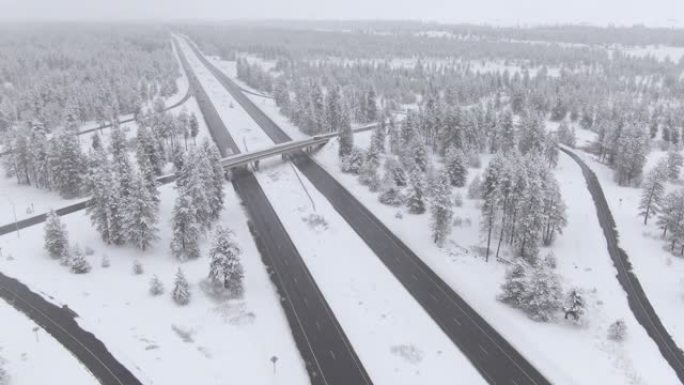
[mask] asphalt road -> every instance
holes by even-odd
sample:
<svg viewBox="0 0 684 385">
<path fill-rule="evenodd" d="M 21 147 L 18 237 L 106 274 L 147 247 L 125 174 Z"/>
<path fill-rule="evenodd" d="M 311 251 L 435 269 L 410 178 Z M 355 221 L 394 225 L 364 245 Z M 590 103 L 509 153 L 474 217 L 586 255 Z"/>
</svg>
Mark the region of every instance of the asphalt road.
<svg viewBox="0 0 684 385">
<path fill-rule="evenodd" d="M 103 385 L 141 385 L 140 381 L 124 366 L 115 359 L 103 344 L 92 334 L 80 328 L 75 319 L 76 314 L 68 308 L 59 307 L 49 302 L 18 281 L 0 273 L 0 297 L 34 321 L 50 334 L 75 356 Z M 55 379 L 55 383 L 65 383 L 59 379 Z"/>
<path fill-rule="evenodd" d="M 300 353 L 306 363 L 306 367 L 312 384 L 343 385 L 372 384 L 372 382 L 293 243 L 254 175 L 246 170 L 238 170 L 233 174 L 232 182 L 248 213 L 250 229 L 258 246 L 263 261 L 281 297 L 281 302 Z M 220 118 L 218 113 L 189 66 L 182 50 L 177 46 L 178 51 L 191 83 L 194 87 L 199 105 L 211 134 L 223 157 L 240 152 L 238 147 Z"/>
<path fill-rule="evenodd" d="M 598 179 L 595 174 L 577 154 L 565 148 L 560 147 L 562 151 L 568 155 L 580 166 L 596 208 L 598 219 L 604 233 L 609 253 L 618 272 L 617 278 L 626 293 L 629 305 L 638 322 L 645 328 L 648 334 L 657 345 L 661 353 L 676 373 L 682 383 L 684 383 L 684 355 L 665 328 L 649 301 L 638 279 L 634 273 L 628 256 L 618 245 L 618 235 L 615 222 Z"/>
<path fill-rule="evenodd" d="M 350 193 L 305 153 L 300 152 L 292 157 L 294 163 L 310 181 L 330 202 L 339 214 L 343 217 L 449 337 L 468 358 L 475 367 L 490 384 L 532 385 L 551 384 L 548 380 L 534 367 L 416 255 Z M 276 144 L 291 140 L 279 127 L 242 93 L 239 87 L 224 74 L 205 59 L 191 42 L 194 51 L 231 94 Z"/>
</svg>

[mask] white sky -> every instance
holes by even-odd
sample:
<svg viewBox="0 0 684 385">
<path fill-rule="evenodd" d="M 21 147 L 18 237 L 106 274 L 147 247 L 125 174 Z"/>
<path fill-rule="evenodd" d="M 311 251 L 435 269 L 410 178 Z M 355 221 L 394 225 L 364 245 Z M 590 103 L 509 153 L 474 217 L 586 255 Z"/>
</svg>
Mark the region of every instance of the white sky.
<svg viewBox="0 0 684 385">
<path fill-rule="evenodd" d="M 147 19 L 165 20 L 176 19 L 259 19 L 272 18 L 295 19 L 412 19 L 448 22 L 465 22 L 499 24 L 525 24 L 586 23 L 602 25 L 610 24 L 621 25 L 644 24 L 651 26 L 675 26 L 684 27 L 684 0 L 0 0 L 0 19 L 79 20 L 96 20 Z"/>
</svg>

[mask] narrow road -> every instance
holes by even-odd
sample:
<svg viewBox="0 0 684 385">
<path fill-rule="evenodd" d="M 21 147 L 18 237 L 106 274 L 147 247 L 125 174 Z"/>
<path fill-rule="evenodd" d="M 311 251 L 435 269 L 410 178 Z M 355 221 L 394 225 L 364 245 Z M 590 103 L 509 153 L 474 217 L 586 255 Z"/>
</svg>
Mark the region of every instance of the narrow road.
<svg viewBox="0 0 684 385">
<path fill-rule="evenodd" d="M 594 201 L 599 221 L 604 233 L 609 253 L 618 272 L 617 277 L 619 282 L 627 294 L 628 303 L 637 320 L 646 330 L 649 336 L 654 340 L 663 356 L 674 370 L 682 383 L 684 383 L 684 355 L 665 328 L 649 301 L 638 279 L 634 273 L 628 256 L 619 246 L 616 225 L 599 181 L 596 175 L 576 153 L 561 146 L 562 151 L 571 157 L 581 168 L 589 190 Z"/>
<path fill-rule="evenodd" d="M 246 170 L 238 170 L 232 178 L 233 186 L 244 204 L 250 219 L 249 226 L 257 244 L 262 258 L 281 297 L 281 302 L 300 353 L 306 363 L 306 367 L 313 385 L 355 385 L 372 384 L 371 380 L 293 243 L 254 175 Z M 229 133 L 212 102 L 196 77 L 179 45 L 175 42 L 177 50 L 181 55 L 181 59 L 195 92 L 201 110 L 211 134 L 223 157 L 241 152 Z"/>
<path fill-rule="evenodd" d="M 76 314 L 68 308 L 59 307 L 47 301 L 39 295 L 31 291 L 28 287 L 16 280 L 0 273 L 0 297 L 27 316 L 43 328 L 76 357 L 103 385 L 143 385 L 140 381 L 124 366 L 114 358 L 101 341 L 92 334 L 82 329 L 74 319 Z M 60 383 L 60 378 L 54 380 Z"/>
<path fill-rule="evenodd" d="M 374 252 L 471 362 L 491 385 L 532 385 L 551 384 L 548 380 L 437 275 L 378 219 L 336 180 L 304 152 L 298 152 L 292 158 L 294 163 L 309 180 L 330 202 L 336 210 Z M 205 65 L 275 143 L 281 143 L 292 139 L 248 98 L 242 93 L 240 87 L 205 59 L 193 42 L 188 43 Z"/>
</svg>

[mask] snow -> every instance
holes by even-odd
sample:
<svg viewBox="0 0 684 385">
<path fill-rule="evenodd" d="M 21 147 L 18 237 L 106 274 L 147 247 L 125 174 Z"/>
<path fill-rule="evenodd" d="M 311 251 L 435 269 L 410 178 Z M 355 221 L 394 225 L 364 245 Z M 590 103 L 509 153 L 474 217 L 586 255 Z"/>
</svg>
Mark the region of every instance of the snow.
<svg viewBox="0 0 684 385">
<path fill-rule="evenodd" d="M 224 384 L 228 381 L 255 384 L 291 384 L 308 382 L 308 377 L 290 331 L 277 294 L 269 279 L 246 225 L 246 216 L 234 191 L 227 185 L 226 206 L 218 223 L 234 231 L 243 251 L 241 259 L 245 270 L 245 294 L 243 299 L 218 302 L 203 293 L 199 285 L 208 275 L 209 261 L 207 254 L 209 239 L 201 240 L 202 258 L 181 264 L 173 259 L 168 248 L 171 236 L 170 224 L 175 192 L 171 184 L 161 188 L 160 225 L 160 239 L 149 252 L 144 253 L 131 247 L 111 247 L 104 244 L 83 211 L 62 217 L 72 241 L 96 250 L 94 255 L 87 257 L 94 269 L 87 275 L 73 275 L 56 261 L 50 260 L 42 246 L 43 226 L 35 226 L 22 230 L 22 240 L 10 234 L 0 237 L 0 246 L 5 257 L 12 254 L 13 260 L 0 258 L 0 270 L 21 280 L 36 292 L 47 293 L 58 303 L 67 303 L 79 316 L 78 323 L 101 339 L 112 353 L 144 383 L 167 384 L 183 383 Z M 174 304 L 169 295 L 177 267 L 182 268 L 191 285 L 192 299 L 188 306 L 179 307 Z M 148 295 L 149 281 L 154 273 L 163 281 L 167 293 L 159 297 Z M 133 275 L 132 268 L 135 259 L 142 261 L 144 275 Z M 107 270 L 100 266 L 100 260 L 107 254 L 112 264 Z M 279 357 L 277 372 L 273 372 L 270 358 L 273 354 Z M 175 329 L 189 332 L 192 341 L 184 341 Z"/>
<path fill-rule="evenodd" d="M 430 241 L 429 215 L 413 216 L 403 208 L 398 209 L 379 204 L 377 195 L 358 183 L 355 177 L 341 172 L 337 164 L 336 141 L 327 145 L 315 158 L 382 221 L 496 329 L 555 384 L 648 384 L 676 383 L 677 379 L 652 342 L 631 314 L 625 295 L 615 277 L 616 272 L 609 257 L 591 198 L 586 188 L 580 169 L 564 154 L 556 171 L 562 193 L 568 206 L 568 226 L 552 248 L 558 260 L 558 270 L 566 288 L 579 287 L 586 290 L 590 305 L 588 322 L 580 326 L 562 320 L 547 324 L 534 322 L 520 312 L 495 300 L 505 272 L 505 265 L 492 262 L 486 263 L 476 255 L 483 245 L 479 235 L 479 210 L 477 202 L 466 199 L 463 207 L 455 209 L 455 227 L 444 249 L 440 249 Z M 607 327 L 618 318 L 626 319 L 630 335 L 629 340 L 621 345 L 605 340 Z M 358 134 L 354 137 L 358 146 L 366 147 L 370 139 L 370 134 Z M 470 179 L 482 170 L 469 169 Z M 456 189 L 465 198 L 465 189 Z"/>
<path fill-rule="evenodd" d="M 465 384 L 484 384 L 483 380 L 465 357 L 344 220 L 304 176 L 300 175 L 306 190 L 300 184 L 291 165 L 271 160 L 260 163 L 261 172 L 256 174 L 258 180 L 361 360 L 374 382 L 392 384 L 412 384 L 419 383 L 442 384 L 451 383 L 456 376 Z M 215 87 L 216 81 L 191 52 L 183 46 L 190 62 L 210 96 L 217 104 L 220 115 L 237 143 L 245 145 L 251 150 L 273 145 L 272 141 L 222 87 Z M 413 360 L 397 352 L 415 350 L 421 358 Z M 325 225 L 312 225 L 311 215 L 317 215 L 325 221 Z M 308 196 L 307 190 L 315 205 L 315 211 Z"/>
<path fill-rule="evenodd" d="M 53 383 L 55 379 L 60 379 L 61 383 L 72 385 L 94 385 L 99 383 L 86 368 L 82 365 L 50 335 L 23 314 L 15 310 L 5 302 L 0 300 L 0 317 L 2 324 L 0 331 L 0 357 L 5 360 L 4 368 L 10 376 L 12 385 L 29 385 Z"/>
<path fill-rule="evenodd" d="M 615 50 L 619 50 L 628 55 L 641 58 L 646 57 L 652 57 L 659 61 L 663 62 L 669 60 L 676 63 L 684 56 L 684 47 L 680 47 L 660 45 L 650 45 L 648 46 L 623 46 L 615 48 Z"/>
<path fill-rule="evenodd" d="M 628 255 L 635 274 L 663 324 L 678 346 L 684 346 L 684 328 L 681 323 L 684 312 L 681 305 L 684 300 L 684 260 L 679 254 L 677 248 L 673 255 L 662 238 L 662 229 L 657 228 L 655 216 L 650 218 L 648 225 L 643 225 L 643 217 L 638 216 L 638 207 L 642 192 L 640 188 L 618 186 L 613 179 L 613 170 L 601 163 L 592 155 L 577 151 L 599 178 L 617 227 L 620 246 Z M 649 154 L 645 172 L 649 170 L 666 154 L 662 151 L 653 151 Z M 681 188 L 679 180 L 676 185 L 669 183 L 668 190 Z"/>
</svg>

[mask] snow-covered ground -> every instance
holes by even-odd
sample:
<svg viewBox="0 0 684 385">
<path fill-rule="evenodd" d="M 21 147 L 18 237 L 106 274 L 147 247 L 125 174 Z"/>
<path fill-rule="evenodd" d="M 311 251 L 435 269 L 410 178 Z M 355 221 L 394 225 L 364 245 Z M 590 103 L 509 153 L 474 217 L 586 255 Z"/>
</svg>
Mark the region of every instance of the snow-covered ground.
<svg viewBox="0 0 684 385">
<path fill-rule="evenodd" d="M 628 255 L 634 271 L 655 311 L 678 346 L 684 346 L 684 327 L 681 323 L 684 313 L 682 305 L 684 301 L 684 259 L 679 254 L 677 249 L 672 254 L 666 242 L 662 237 L 662 229 L 658 228 L 655 216 L 650 218 L 647 225 L 643 225 L 643 217 L 637 215 L 642 192 L 640 188 L 618 186 L 613 179 L 614 171 L 597 160 L 595 156 L 576 151 L 594 171 L 599 178 L 617 227 L 620 246 Z M 662 151 L 652 151 L 648 156 L 645 173 L 667 154 Z M 679 181 L 676 185 L 669 183 L 668 191 L 682 188 Z"/>
<path fill-rule="evenodd" d="M 171 184 L 161 188 L 160 225 L 160 240 L 156 242 L 153 249 L 144 253 L 131 247 L 111 247 L 104 244 L 83 212 L 67 215 L 62 219 L 70 234 L 71 241 L 94 250 L 94 255 L 87 257 L 94 270 L 87 275 L 73 275 L 56 261 L 50 260 L 43 248 L 43 226 L 38 225 L 23 230 L 21 240 L 10 234 L 0 237 L 0 244 L 4 257 L 0 259 L 0 271 L 21 280 L 36 292 L 47 293 L 58 303 L 66 303 L 81 316 L 77 320 L 80 325 L 100 338 L 115 356 L 146 384 L 166 384 L 186 383 L 223 384 L 230 381 L 253 384 L 303 384 L 309 380 L 290 331 L 277 294 L 269 279 L 246 225 L 246 218 L 239 201 L 232 189 L 227 184 L 226 207 L 217 223 L 233 230 L 243 251 L 242 257 L 245 273 L 245 294 L 243 299 L 219 303 L 203 293 L 199 285 L 207 277 L 209 266 L 208 239 L 202 239 L 202 258 L 182 264 L 174 260 L 169 251 L 171 232 L 170 224 L 175 192 Z M 186 307 L 177 307 L 169 296 L 175 273 L 180 266 L 191 284 L 192 302 Z M 149 296 L 149 280 L 156 274 L 164 283 L 167 292 L 159 297 Z M 144 265 L 144 275 L 134 275 L 131 267 L 137 258 Z M 279 357 L 277 370 L 274 374 L 270 359 L 274 355 Z M 105 269 L 99 264 L 106 254 L 112 266 Z"/>
<path fill-rule="evenodd" d="M 659 61 L 664 61 L 668 59 L 677 64 L 681 58 L 684 57 L 684 47 L 680 47 L 657 45 L 659 46 L 626 46 L 615 48 L 613 49 L 619 50 L 628 55 L 638 57 L 646 57 L 650 56 L 653 57 Z"/>
<path fill-rule="evenodd" d="M 14 309 L 5 302 L 0 299 L 0 320 L 2 320 L 0 330 L 0 357 L 5 361 L 3 367 L 11 378 L 11 385 L 30 385 L 54 383 L 58 378 L 60 383 L 72 385 L 94 385 L 99 383 L 86 368 L 79 363 L 74 356 L 59 344 L 54 338 L 23 314 Z"/>
<path fill-rule="evenodd" d="M 272 160 L 261 163 L 257 179 L 276 211 L 373 381 L 380 384 L 414 384 L 418 383 L 441 384 L 452 383 L 454 378 L 460 378 L 463 384 L 481 384 L 485 382 L 461 352 L 454 345 L 330 204 L 321 193 L 317 191 L 303 175 L 299 175 L 306 189 L 302 187 L 291 165 Z M 188 48 L 186 55 L 212 100 L 218 101 L 219 113 L 237 143 L 245 145 L 251 150 L 270 146 L 274 144 L 249 116 L 216 81 Z M 322 219 L 325 224 L 316 224 L 316 219 Z M 311 195 L 312 204 L 306 191 Z"/>
<path fill-rule="evenodd" d="M 355 177 L 341 172 L 338 165 L 336 142 L 331 142 L 316 156 L 317 160 L 410 247 L 456 291 L 464 297 L 493 326 L 555 384 L 653 384 L 676 383 L 677 379 L 652 342 L 633 317 L 626 301 L 625 295 L 615 277 L 616 272 L 609 257 L 591 198 L 588 192 L 580 169 L 566 156 L 562 156 L 556 174 L 568 207 L 568 226 L 552 248 L 558 262 L 558 271 L 566 288 L 577 287 L 584 289 L 589 303 L 587 322 L 580 327 L 562 320 L 547 324 L 531 321 L 524 314 L 495 300 L 505 272 L 505 265 L 493 263 L 488 264 L 476 256 L 476 249 L 482 245 L 479 235 L 479 210 L 477 202 L 466 199 L 463 207 L 455 209 L 455 226 L 446 247 L 441 249 L 431 243 L 428 215 L 414 216 L 404 210 L 381 205 L 377 200 L 377 195 L 358 183 Z M 606 328 L 619 317 L 627 322 L 630 335 L 628 341 L 620 345 L 606 340 Z M 356 144 L 365 147 L 369 144 L 370 134 L 356 134 Z M 470 169 L 470 177 L 481 171 Z M 456 189 L 465 197 L 465 189 Z"/>
</svg>

